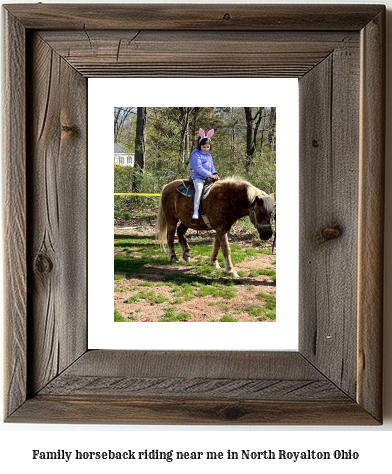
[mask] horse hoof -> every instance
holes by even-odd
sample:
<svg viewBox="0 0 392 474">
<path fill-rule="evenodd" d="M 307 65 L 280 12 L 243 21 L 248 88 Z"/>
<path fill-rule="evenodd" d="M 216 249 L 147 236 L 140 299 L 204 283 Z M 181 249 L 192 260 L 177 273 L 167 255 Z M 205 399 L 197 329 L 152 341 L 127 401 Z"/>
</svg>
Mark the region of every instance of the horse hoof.
<svg viewBox="0 0 392 474">
<path fill-rule="evenodd" d="M 184 261 L 189 262 L 190 260 L 190 256 L 188 255 L 183 255 L 183 257 Z"/>
<path fill-rule="evenodd" d="M 179 262 L 178 258 L 176 257 L 172 257 L 168 260 L 171 262 Z"/>
<path fill-rule="evenodd" d="M 218 262 L 212 262 L 211 265 L 212 266 L 217 269 L 220 269 L 221 267 Z"/>
<path fill-rule="evenodd" d="M 236 271 L 234 270 L 231 272 L 226 272 L 228 275 L 233 277 L 234 278 L 240 278 Z"/>
</svg>

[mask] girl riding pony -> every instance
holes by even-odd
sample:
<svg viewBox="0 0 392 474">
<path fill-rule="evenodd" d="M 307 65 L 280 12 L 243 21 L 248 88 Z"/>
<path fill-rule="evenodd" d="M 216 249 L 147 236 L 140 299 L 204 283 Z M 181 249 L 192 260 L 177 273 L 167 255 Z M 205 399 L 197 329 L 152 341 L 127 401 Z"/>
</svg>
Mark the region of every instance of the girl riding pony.
<svg viewBox="0 0 392 474">
<path fill-rule="evenodd" d="M 206 135 L 204 130 L 200 128 L 199 131 L 200 138 L 198 144 L 198 148 L 191 153 L 190 162 L 191 177 L 195 187 L 194 212 L 192 216 L 193 219 L 199 219 L 199 207 L 201 195 L 205 180 L 209 178 L 216 180 L 220 179 L 216 172 L 210 152 L 211 148 L 211 138 L 215 132 L 212 128 Z"/>
</svg>

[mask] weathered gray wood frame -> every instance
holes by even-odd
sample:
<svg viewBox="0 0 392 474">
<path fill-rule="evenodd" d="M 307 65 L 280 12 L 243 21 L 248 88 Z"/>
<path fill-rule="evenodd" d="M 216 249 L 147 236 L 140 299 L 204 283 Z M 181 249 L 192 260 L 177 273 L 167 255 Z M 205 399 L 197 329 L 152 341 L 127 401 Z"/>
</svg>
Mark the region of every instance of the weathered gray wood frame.
<svg viewBox="0 0 392 474">
<path fill-rule="evenodd" d="M 91 423 L 270 424 L 378 424 L 382 422 L 382 334 L 384 110 L 385 6 L 373 5 L 216 5 L 203 7 L 188 5 L 16 5 L 3 7 L 4 41 L 3 171 L 5 246 L 6 388 L 5 419 L 10 422 Z M 229 352 L 89 351 L 87 345 L 87 142 L 87 77 L 161 77 L 211 76 L 222 77 L 299 77 L 300 93 L 300 335 L 298 352 Z"/>
</svg>

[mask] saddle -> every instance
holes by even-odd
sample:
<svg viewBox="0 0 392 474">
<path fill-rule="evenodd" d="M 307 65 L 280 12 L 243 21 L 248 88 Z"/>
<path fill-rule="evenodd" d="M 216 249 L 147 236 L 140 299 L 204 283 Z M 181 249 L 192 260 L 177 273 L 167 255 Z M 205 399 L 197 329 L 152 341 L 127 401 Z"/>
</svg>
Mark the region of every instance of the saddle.
<svg viewBox="0 0 392 474">
<path fill-rule="evenodd" d="M 188 179 L 190 180 L 185 180 L 177 187 L 177 191 L 184 195 L 184 196 L 188 197 L 188 207 L 192 209 L 194 208 L 195 187 L 194 188 L 193 179 Z M 202 201 L 206 198 L 215 182 L 212 178 L 206 178 L 202 192 L 202 197 L 200 201 L 199 211 L 200 215 L 207 226 L 211 228 L 208 218 L 203 210 Z"/>
</svg>

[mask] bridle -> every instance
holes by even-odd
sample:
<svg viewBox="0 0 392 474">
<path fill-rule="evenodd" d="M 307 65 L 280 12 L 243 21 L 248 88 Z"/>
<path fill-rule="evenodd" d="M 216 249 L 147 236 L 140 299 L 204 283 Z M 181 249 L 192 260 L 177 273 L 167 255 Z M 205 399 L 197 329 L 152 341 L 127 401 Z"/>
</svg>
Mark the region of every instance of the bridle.
<svg viewBox="0 0 392 474">
<path fill-rule="evenodd" d="M 256 213 L 257 201 L 254 207 L 250 212 L 250 214 L 253 213 L 254 217 L 255 224 L 254 225 L 256 229 L 265 228 L 269 227 L 270 228 L 271 228 L 271 224 L 259 224 L 257 221 L 257 217 Z"/>
</svg>

